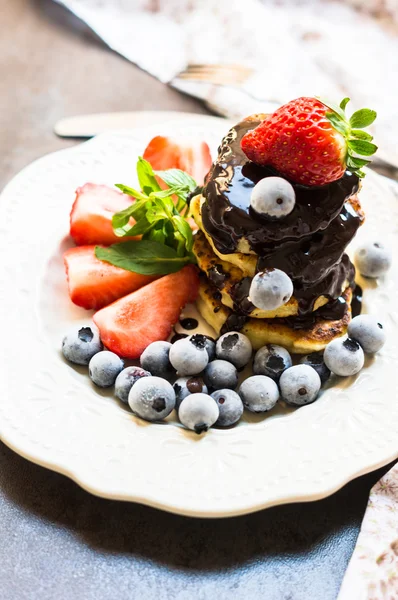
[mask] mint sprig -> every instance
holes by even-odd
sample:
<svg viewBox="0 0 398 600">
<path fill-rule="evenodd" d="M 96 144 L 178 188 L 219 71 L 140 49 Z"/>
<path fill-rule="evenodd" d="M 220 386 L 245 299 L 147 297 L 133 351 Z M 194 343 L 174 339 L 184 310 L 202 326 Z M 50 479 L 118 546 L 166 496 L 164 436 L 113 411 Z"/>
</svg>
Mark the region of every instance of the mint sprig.
<svg viewBox="0 0 398 600">
<path fill-rule="evenodd" d="M 115 266 L 126 270 L 145 275 L 164 275 L 170 273 L 176 272 L 192 261 L 190 256 L 178 256 L 177 252 L 172 248 L 163 243 L 151 240 L 140 240 L 118 243 L 106 248 L 100 247 L 96 247 L 96 257 Z"/>
<path fill-rule="evenodd" d="M 372 141 L 374 136 L 362 130 L 374 122 L 377 116 L 376 111 L 367 108 L 361 109 L 353 113 L 349 120 L 345 112 L 346 107 L 350 99 L 345 97 L 338 106 L 332 102 L 319 98 L 322 103 L 331 110 L 325 114 L 336 131 L 343 135 L 347 144 L 347 150 L 346 163 L 348 168 L 360 178 L 366 176 L 362 168 L 371 161 L 360 157 L 367 157 L 373 155 L 377 150 L 377 146 Z"/>
<path fill-rule="evenodd" d="M 127 270 L 146 275 L 162 275 L 180 270 L 185 264 L 197 262 L 192 252 L 193 242 L 192 231 L 185 217 L 188 212 L 187 196 L 197 188 L 196 182 L 190 175 L 178 169 L 171 169 L 164 171 L 154 171 L 149 162 L 139 156 L 137 164 L 137 175 L 141 190 L 137 190 L 123 184 L 115 184 L 119 189 L 136 200 L 131 206 L 113 215 L 112 223 L 115 234 L 121 238 L 128 236 L 142 236 L 141 240 L 122 242 L 106 248 L 96 247 L 96 258 Z M 168 187 L 162 190 L 157 178 L 161 179 Z M 131 225 L 131 218 L 135 219 L 135 225 Z M 175 202 L 171 197 L 177 197 Z"/>
</svg>

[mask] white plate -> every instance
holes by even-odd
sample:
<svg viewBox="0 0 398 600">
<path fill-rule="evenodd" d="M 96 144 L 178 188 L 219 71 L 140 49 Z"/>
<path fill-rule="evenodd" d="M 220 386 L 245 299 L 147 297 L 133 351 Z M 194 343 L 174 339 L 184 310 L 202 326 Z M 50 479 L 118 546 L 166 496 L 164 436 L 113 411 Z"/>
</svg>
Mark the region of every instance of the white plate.
<svg viewBox="0 0 398 600">
<path fill-rule="evenodd" d="M 62 250 L 70 245 L 68 237 L 68 216 L 76 187 L 87 181 L 111 184 L 115 182 L 134 183 L 135 161 L 154 131 L 141 129 L 128 135 L 106 134 L 79 146 L 44 157 L 23 170 L 4 190 L 0 204 L 0 330 L 3 336 L 0 351 L 0 433 L 4 442 L 26 458 L 69 476 L 90 492 L 109 498 L 136 501 L 181 514 L 206 517 L 239 515 L 282 503 L 318 499 L 332 493 L 351 479 L 389 462 L 397 456 L 398 408 L 397 380 L 395 373 L 398 357 L 398 260 L 385 281 L 366 285 L 364 308 L 384 321 L 388 331 L 388 344 L 374 360 L 368 360 L 366 366 L 357 377 L 342 379 L 325 391 L 316 403 L 296 410 L 280 409 L 264 418 L 246 418 L 237 428 L 224 431 L 214 429 L 200 437 L 183 429 L 173 422 L 162 425 L 149 424 L 136 419 L 107 392 L 102 393 L 92 387 L 83 369 L 74 369 L 62 360 L 60 342 L 65 331 L 74 322 L 87 318 L 87 313 L 73 306 L 68 298 L 62 263 Z M 376 237 L 391 242 L 395 257 L 398 253 L 398 202 L 396 185 L 370 172 L 366 178 L 361 196 L 368 218 L 359 237 Z M 214 149 L 225 132 L 225 123 L 212 121 L 210 127 L 193 116 L 190 124 L 168 124 L 160 129 L 166 133 L 180 130 L 207 139 Z"/>
</svg>

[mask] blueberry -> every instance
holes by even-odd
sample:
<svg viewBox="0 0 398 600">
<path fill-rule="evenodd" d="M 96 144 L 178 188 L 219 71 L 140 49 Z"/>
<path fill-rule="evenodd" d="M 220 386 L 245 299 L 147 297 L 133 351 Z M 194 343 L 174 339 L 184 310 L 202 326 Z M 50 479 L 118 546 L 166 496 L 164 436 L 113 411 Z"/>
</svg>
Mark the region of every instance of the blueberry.
<svg viewBox="0 0 398 600">
<path fill-rule="evenodd" d="M 324 360 L 327 367 L 334 373 L 341 376 L 349 376 L 354 375 L 360 371 L 364 364 L 364 353 L 359 343 L 351 338 L 342 339 L 341 337 L 330 342 L 326 347 L 324 353 Z"/>
<path fill-rule="evenodd" d="M 288 351 L 281 346 L 270 344 L 259 349 L 255 355 L 253 367 L 253 373 L 256 375 L 265 375 L 272 378 L 273 380 L 278 381 L 283 371 L 292 366 L 292 360 Z"/>
<path fill-rule="evenodd" d="M 132 387 L 140 378 L 145 377 L 151 376 L 151 373 L 139 367 L 130 366 L 121 371 L 117 377 L 115 383 L 115 394 L 120 400 L 126 404 L 128 404 L 128 399 L 129 393 Z"/>
<path fill-rule="evenodd" d="M 296 406 L 300 406 L 314 402 L 318 395 L 321 385 L 320 377 L 313 367 L 306 364 L 301 364 L 291 367 L 284 371 L 280 379 L 279 384 L 282 398 L 289 404 Z"/>
<path fill-rule="evenodd" d="M 149 371 L 152 375 L 167 378 L 173 373 L 173 370 L 169 358 L 169 354 L 172 344 L 164 341 L 157 341 L 152 343 L 145 349 L 140 358 L 141 367 L 145 370 Z"/>
<path fill-rule="evenodd" d="M 103 349 L 98 330 L 94 325 L 89 325 L 72 331 L 65 336 L 62 342 L 62 353 L 66 360 L 73 363 L 81 365 L 88 365 L 92 357 Z"/>
<path fill-rule="evenodd" d="M 177 371 L 180 376 L 196 375 L 202 372 L 208 364 L 209 358 L 206 349 L 206 344 L 205 337 L 200 335 L 193 336 L 176 341 L 172 346 L 170 350 L 170 361 L 172 365 Z"/>
<path fill-rule="evenodd" d="M 205 347 L 209 357 L 209 362 L 215 359 L 216 353 L 216 344 L 215 340 L 211 337 L 209 336 L 205 336 Z"/>
<path fill-rule="evenodd" d="M 280 177 L 268 177 L 259 181 L 252 190 L 250 202 L 252 209 L 260 215 L 272 218 L 283 218 L 292 212 L 295 206 L 296 200 L 295 192 L 293 187 L 287 180 Z"/>
<path fill-rule="evenodd" d="M 196 393 L 188 396 L 181 402 L 178 414 L 180 422 L 189 429 L 194 431 L 199 434 L 208 430 L 217 420 L 219 416 L 219 409 L 217 403 L 208 395 L 201 393 Z"/>
<path fill-rule="evenodd" d="M 149 377 L 142 377 L 134 384 L 129 393 L 128 402 L 133 413 L 145 420 L 150 421 L 158 421 L 164 419 L 171 413 L 175 406 L 175 393 L 171 384 L 165 379 L 155 376 Z"/>
<path fill-rule="evenodd" d="M 93 356 L 89 364 L 89 375 L 91 380 L 98 386 L 103 388 L 112 386 L 114 384 L 117 377 L 124 367 L 124 363 L 122 359 L 114 353 L 109 351 L 101 351 Z"/>
<path fill-rule="evenodd" d="M 318 374 L 321 380 L 321 384 L 324 385 L 329 378 L 331 373 L 330 369 L 325 365 L 323 357 L 323 353 L 318 352 L 316 353 L 312 353 L 301 358 L 299 362 L 302 364 L 306 364 L 312 367 Z"/>
<path fill-rule="evenodd" d="M 207 352 L 209 358 L 209 362 L 215 358 L 215 348 L 216 346 L 215 341 L 212 337 L 202 334 L 195 333 L 187 337 L 195 344 L 204 345 Z"/>
<path fill-rule="evenodd" d="M 377 242 L 367 242 L 358 247 L 355 254 L 355 263 L 361 275 L 371 278 L 376 278 L 381 276 L 387 272 L 390 269 L 392 261 L 392 253 L 383 243 L 375 241 Z"/>
<path fill-rule="evenodd" d="M 176 396 L 176 408 L 178 408 L 184 398 L 191 394 L 196 393 L 203 393 L 207 394 L 208 390 L 201 377 L 182 377 L 176 380 L 173 386 Z"/>
<path fill-rule="evenodd" d="M 219 416 L 215 424 L 221 427 L 227 427 L 233 425 L 239 421 L 243 413 L 244 407 L 241 398 L 235 391 L 228 389 L 221 389 L 212 393 L 211 396 L 217 403 L 219 411 Z"/>
<path fill-rule="evenodd" d="M 232 389 L 236 388 L 238 381 L 238 375 L 237 370 L 234 365 L 224 360 L 214 360 L 208 364 L 205 370 L 203 378 L 205 383 L 210 390 L 216 390 L 225 388 Z"/>
<path fill-rule="evenodd" d="M 265 412 L 271 410 L 277 402 L 279 398 L 279 390 L 277 385 L 274 380 L 269 377 L 262 375 L 255 375 L 244 380 L 239 389 L 239 394 L 245 407 L 252 412 L 257 413 Z"/>
<path fill-rule="evenodd" d="M 382 324 L 373 316 L 366 314 L 356 316 L 351 322 L 348 327 L 348 335 L 360 344 L 365 353 L 376 353 L 383 347 L 386 337 L 385 331 Z"/>
<path fill-rule="evenodd" d="M 293 293 L 293 284 L 291 279 L 285 272 L 278 269 L 269 269 L 269 270 L 257 273 L 252 280 L 249 291 L 249 299 L 255 307 L 267 311 L 275 310 L 289 301 Z"/>
<path fill-rule="evenodd" d="M 218 359 L 222 359 L 231 362 L 237 369 L 241 369 L 249 363 L 252 355 L 252 346 L 249 338 L 241 333 L 231 331 L 233 332 L 227 332 L 218 339 L 216 345 L 216 354 Z"/>
</svg>

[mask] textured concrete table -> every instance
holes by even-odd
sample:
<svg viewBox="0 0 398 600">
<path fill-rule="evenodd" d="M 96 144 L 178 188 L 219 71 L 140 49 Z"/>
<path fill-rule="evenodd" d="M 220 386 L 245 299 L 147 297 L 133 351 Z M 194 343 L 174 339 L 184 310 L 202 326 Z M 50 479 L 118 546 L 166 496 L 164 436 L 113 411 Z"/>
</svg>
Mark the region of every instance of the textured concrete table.
<svg viewBox="0 0 398 600">
<path fill-rule="evenodd" d="M 316 503 L 285 506 L 237 519 L 206 521 L 178 517 L 140 506 L 102 500 L 89 495 L 66 478 L 29 463 L 0 443 L 0 597 L 9 600 L 80 600 L 202 599 L 331 600 L 335 599 L 356 539 L 370 488 L 386 469 L 352 482 L 334 496 Z M 52 133 L 52 126 L 58 118 L 86 112 L 150 109 L 177 110 L 204 112 L 199 104 L 162 85 L 106 49 L 78 22 L 58 6 L 36 0 L 2 0 L 0 7 L 1 36 L 0 41 L 0 145 L 2 152 L 0 167 L 0 185 L 5 184 L 21 167 L 45 153 L 66 147 L 74 142 L 57 139 Z"/>
</svg>

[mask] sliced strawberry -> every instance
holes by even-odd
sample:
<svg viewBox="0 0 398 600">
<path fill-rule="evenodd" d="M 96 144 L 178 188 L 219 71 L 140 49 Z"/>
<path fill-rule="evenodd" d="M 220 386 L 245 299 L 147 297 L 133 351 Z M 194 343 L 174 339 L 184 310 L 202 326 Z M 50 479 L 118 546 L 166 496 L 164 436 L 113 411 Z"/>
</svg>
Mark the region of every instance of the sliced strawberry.
<svg viewBox="0 0 398 600">
<path fill-rule="evenodd" d="M 182 309 L 187 303 L 195 301 L 199 287 L 199 281 L 197 269 L 192 265 L 188 265 L 178 272 L 164 276 L 135 292 L 124 297 L 98 312 L 94 316 L 94 321 L 99 328 L 102 341 L 107 348 L 121 356 L 132 359 L 137 359 L 149 344 L 155 341 L 167 339 L 171 332 L 173 326 L 178 320 Z"/>
<path fill-rule="evenodd" d="M 193 140 L 182 138 L 180 139 L 161 136 L 155 136 L 149 143 L 144 152 L 143 156 L 152 166 L 154 170 L 166 170 L 172 168 L 177 168 L 186 172 L 192 176 L 199 185 L 203 185 L 204 179 L 208 172 L 212 163 L 209 146 L 206 142 Z"/>
<path fill-rule="evenodd" d="M 138 274 L 113 266 L 96 258 L 95 253 L 95 246 L 80 246 L 69 250 L 64 253 L 64 261 L 68 282 L 70 298 L 77 305 L 87 309 L 99 309 L 153 281 L 157 277 Z"/>
<path fill-rule="evenodd" d="M 87 183 L 76 190 L 76 198 L 71 211 L 70 220 L 70 234 L 77 245 L 98 244 L 110 245 L 121 240 L 113 233 L 112 222 L 112 216 L 117 212 L 125 209 L 132 204 L 133 199 L 126 195 L 105 185 L 99 185 L 91 183 Z M 135 238 L 123 238 L 125 240 Z"/>
</svg>

